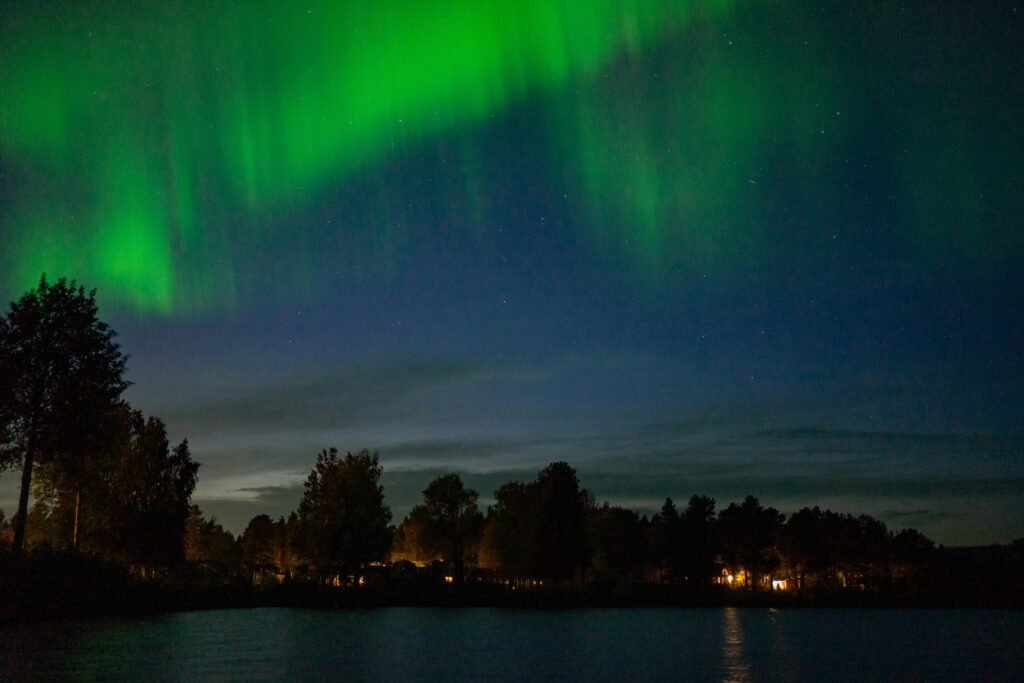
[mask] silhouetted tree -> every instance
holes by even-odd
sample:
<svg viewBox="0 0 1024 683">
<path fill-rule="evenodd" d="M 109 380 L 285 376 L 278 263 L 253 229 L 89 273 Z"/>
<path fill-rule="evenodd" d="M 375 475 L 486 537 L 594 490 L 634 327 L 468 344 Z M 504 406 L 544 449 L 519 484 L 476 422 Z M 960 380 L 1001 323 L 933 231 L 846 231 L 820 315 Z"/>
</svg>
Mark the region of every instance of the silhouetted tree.
<svg viewBox="0 0 1024 683">
<path fill-rule="evenodd" d="M 575 469 L 564 462 L 555 462 L 544 468 L 539 474 L 535 483 L 538 509 L 540 515 L 535 548 L 535 565 L 542 577 L 564 580 L 581 573 L 589 561 L 589 550 L 586 533 L 586 519 L 588 508 L 593 506 L 589 492 L 580 489 Z"/>
<path fill-rule="evenodd" d="M 114 340 L 115 332 L 97 318 L 95 294 L 62 279 L 51 285 L 43 276 L 38 286 L 11 304 L 8 315 L 0 323 L 0 467 L 21 467 L 22 480 L 13 544 L 17 553 L 23 546 L 33 468 L 37 462 L 46 463 L 74 451 L 77 447 L 64 441 L 69 436 L 81 437 L 89 429 L 88 418 L 116 402 L 128 384 L 123 378 L 125 359 Z"/>
<path fill-rule="evenodd" d="M 218 574 L 234 574 L 239 566 L 241 554 L 236 538 L 212 517 L 207 520 L 198 506 L 192 505 L 187 518 L 183 545 L 186 560 Z"/>
<path fill-rule="evenodd" d="M 242 561 L 254 583 L 258 581 L 260 576 L 269 572 L 274 572 L 277 568 L 275 560 L 275 524 L 267 514 L 261 514 L 256 516 L 250 521 L 239 540 Z"/>
<path fill-rule="evenodd" d="M 588 532 L 591 554 L 591 572 L 595 578 L 605 580 L 622 580 L 631 581 L 640 579 L 648 557 L 642 520 L 636 512 L 606 503 L 601 506 L 591 510 L 588 516 Z"/>
<path fill-rule="evenodd" d="M 427 512 L 423 506 L 416 506 L 397 528 L 393 536 L 391 555 L 392 563 L 406 561 L 422 566 L 441 559 L 441 551 L 427 539 L 429 521 Z"/>
<path fill-rule="evenodd" d="M 791 567 L 796 583 L 797 590 L 803 591 L 807 586 L 807 575 L 816 576 L 827 570 L 834 562 L 827 537 L 828 519 L 829 512 L 823 512 L 816 506 L 812 508 L 805 507 L 790 516 L 783 529 L 780 546 Z"/>
<path fill-rule="evenodd" d="M 382 472 L 377 454 L 364 450 L 355 455 L 348 453 L 344 459 L 339 459 L 337 448 L 320 451 L 313 469 L 306 480 L 304 495 L 298 510 L 302 553 L 313 569 L 324 579 L 337 575 L 345 576 L 370 562 L 386 560 L 391 541 L 391 510 L 384 502 L 383 489 L 379 483 Z"/>
<path fill-rule="evenodd" d="M 273 548 L 274 554 L 274 563 L 286 577 L 290 577 L 297 567 L 299 560 L 296 549 L 298 521 L 297 513 L 292 512 L 287 519 L 280 517 L 274 524 Z"/>
<path fill-rule="evenodd" d="M 707 586 L 718 573 L 719 567 L 714 560 L 720 551 L 721 543 L 718 525 L 715 515 L 716 502 L 714 498 L 695 495 L 690 498 L 686 509 L 680 519 L 683 550 L 682 557 L 682 567 L 687 580 L 699 586 Z"/>
<path fill-rule="evenodd" d="M 731 503 L 727 508 L 719 513 L 718 521 L 721 531 L 724 549 L 728 561 L 735 567 L 742 567 L 747 577 L 747 585 L 756 589 L 760 587 L 759 579 L 773 571 L 778 565 L 779 559 L 777 545 L 785 517 L 774 508 L 764 508 L 755 497 L 748 495 L 742 504 Z"/>
<path fill-rule="evenodd" d="M 82 546 L 87 550 L 143 568 L 177 564 L 183 557 L 182 544 L 190 497 L 195 485 L 199 464 L 192 461 L 186 441 L 170 450 L 163 421 L 146 417 L 122 403 L 111 415 L 105 448 L 91 457 L 89 470 L 69 473 L 63 460 L 57 459 L 40 465 L 33 489 L 36 501 L 29 519 L 40 528 L 27 536 L 33 544 L 44 543 L 62 547 L 80 536 Z"/>
<path fill-rule="evenodd" d="M 915 529 L 904 529 L 892 537 L 890 544 L 891 551 L 893 579 L 897 587 L 910 596 L 915 596 L 930 588 L 927 574 L 934 574 L 934 565 L 936 556 L 935 543 Z"/>
<path fill-rule="evenodd" d="M 684 548 L 684 542 L 682 534 L 682 522 L 672 498 L 667 497 L 659 513 L 653 516 L 650 522 L 650 536 L 651 558 L 662 580 L 675 581 L 680 579 L 684 574 L 682 563 Z"/>
<path fill-rule="evenodd" d="M 120 412 L 118 438 L 102 461 L 103 466 L 88 480 L 88 490 L 93 501 L 88 510 L 94 520 L 86 536 L 93 547 L 134 564 L 146 566 L 169 566 L 183 559 L 184 534 L 190 506 L 190 499 L 196 483 L 199 465 L 192 460 L 187 440 L 170 449 L 164 423 L 157 417 L 148 417 L 124 404 Z"/>
<path fill-rule="evenodd" d="M 484 532 L 488 542 L 485 547 L 497 557 L 501 569 L 510 576 L 522 578 L 530 576 L 534 573 L 534 538 L 539 522 L 539 512 L 534 501 L 532 487 L 522 482 L 508 482 L 495 491 L 495 504 L 489 512 L 488 527 Z"/>
<path fill-rule="evenodd" d="M 91 519 L 93 525 L 105 526 L 106 522 L 102 512 L 108 492 L 96 487 L 95 482 L 109 477 L 109 469 L 117 464 L 117 460 L 110 457 L 115 446 L 123 441 L 125 405 L 119 404 L 81 405 L 62 421 L 60 437 L 51 458 L 40 464 L 34 477 L 33 492 L 37 499 L 50 498 L 54 514 L 64 518 L 59 526 L 60 534 L 53 541 L 55 545 L 71 545 L 74 549 L 79 547 L 80 528 L 85 518 Z M 87 510 L 94 505 L 99 509 L 90 514 L 82 514 L 83 504 Z"/>
<path fill-rule="evenodd" d="M 907 565 L 917 565 L 930 558 L 936 548 L 934 542 L 916 529 L 904 529 L 892 537 L 892 556 L 894 562 Z M 1015 540 L 1015 544 L 1020 542 Z"/>
<path fill-rule="evenodd" d="M 888 587 L 891 576 L 889 545 L 891 535 L 884 523 L 868 515 L 861 515 L 856 518 L 847 558 L 850 570 L 850 575 L 856 585 L 863 588 L 877 591 Z"/>
<path fill-rule="evenodd" d="M 514 576 L 565 580 L 581 573 L 590 558 L 586 534 L 587 511 L 593 505 L 588 491 L 580 489 L 575 470 L 562 461 L 545 466 L 534 482 L 527 484 L 516 482 L 507 483 L 495 492 L 496 503 L 491 512 L 495 524 L 494 539 L 504 570 Z"/>
<path fill-rule="evenodd" d="M 458 474 L 447 474 L 435 478 L 423 492 L 424 504 L 413 509 L 409 517 L 420 522 L 420 545 L 429 553 L 436 554 L 448 565 L 456 582 L 462 582 L 467 565 L 475 561 L 476 549 L 483 531 L 484 519 L 477 506 L 478 493 L 474 490 L 465 488 Z"/>
</svg>

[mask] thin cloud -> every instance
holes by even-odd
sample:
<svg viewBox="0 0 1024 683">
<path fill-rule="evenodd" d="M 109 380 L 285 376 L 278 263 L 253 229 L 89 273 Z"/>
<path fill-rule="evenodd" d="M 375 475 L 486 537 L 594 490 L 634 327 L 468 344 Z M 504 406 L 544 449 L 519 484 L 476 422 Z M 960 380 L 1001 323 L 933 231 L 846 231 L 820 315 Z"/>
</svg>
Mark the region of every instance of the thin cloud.
<svg viewBox="0 0 1024 683">
<path fill-rule="evenodd" d="M 417 361 L 336 371 L 329 374 L 297 378 L 287 377 L 243 384 L 232 389 L 232 393 L 211 398 L 172 403 L 161 409 L 167 423 L 175 425 L 176 431 L 196 435 L 259 434 L 299 431 L 360 422 L 385 416 L 396 416 L 397 408 L 409 397 L 428 390 L 467 382 L 495 373 L 495 368 L 468 362 L 441 361 Z"/>
</svg>

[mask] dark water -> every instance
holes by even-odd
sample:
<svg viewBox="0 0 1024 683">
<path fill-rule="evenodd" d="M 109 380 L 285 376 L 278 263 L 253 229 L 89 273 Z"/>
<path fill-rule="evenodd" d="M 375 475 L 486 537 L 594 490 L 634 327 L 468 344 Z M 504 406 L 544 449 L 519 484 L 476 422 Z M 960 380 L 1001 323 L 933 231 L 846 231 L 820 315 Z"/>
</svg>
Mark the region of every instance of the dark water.
<svg viewBox="0 0 1024 683">
<path fill-rule="evenodd" d="M 678 609 L 547 611 L 411 609 L 395 608 L 359 611 L 312 611 L 292 609 L 225 610 L 74 624 L 21 627 L 0 631 L 0 676 L 6 680 L 279 681 L 314 680 L 541 680 L 592 681 L 653 680 L 712 681 L 918 681 L 1024 681 L 1024 613 L 995 611 Z"/>
</svg>

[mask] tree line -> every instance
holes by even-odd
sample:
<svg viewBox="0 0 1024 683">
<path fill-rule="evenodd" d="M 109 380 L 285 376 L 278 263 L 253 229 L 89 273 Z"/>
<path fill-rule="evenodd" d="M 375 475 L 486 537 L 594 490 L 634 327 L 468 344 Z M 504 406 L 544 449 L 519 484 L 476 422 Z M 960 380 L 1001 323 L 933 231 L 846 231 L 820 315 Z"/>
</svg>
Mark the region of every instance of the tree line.
<svg viewBox="0 0 1024 683">
<path fill-rule="evenodd" d="M 669 497 L 656 514 L 646 515 L 606 502 L 598 506 L 592 493 L 581 486 L 575 469 L 563 461 L 547 465 L 530 481 L 509 481 L 493 492 L 493 504 L 481 511 L 478 492 L 465 486 L 459 474 L 447 473 L 429 482 L 420 501 L 396 527 L 385 499 L 379 455 L 366 450 L 343 455 L 333 447 L 317 453 L 297 508 L 287 516 L 256 515 L 237 538 L 191 503 L 199 469 L 185 440 L 171 447 L 163 421 L 132 408 L 121 396 L 129 384 L 123 377 L 126 358 L 115 341 L 115 332 L 98 319 L 95 294 L 62 279 L 52 284 L 44 277 L 0 319 L 0 469 L 21 469 L 19 508 L 9 521 L 0 510 L 0 557 L 22 557 L 26 547 L 61 547 L 113 562 L 139 575 L 178 575 L 241 580 L 254 584 L 357 584 L 385 573 L 428 576 L 455 584 L 486 583 L 513 587 L 635 585 L 681 586 L 698 592 L 727 587 L 798 592 L 842 589 L 919 592 L 940 573 L 935 567 L 948 560 L 928 537 L 911 528 L 894 532 L 878 519 L 806 507 L 788 516 L 750 496 L 719 509 L 715 498 L 694 494 L 680 510 Z M 1024 543 L 1016 542 L 1012 559 L 1005 567 L 1024 567 Z"/>
<path fill-rule="evenodd" d="M 914 583 L 936 555 L 935 543 L 914 529 L 892 532 L 878 519 L 806 507 L 788 516 L 750 496 L 718 510 L 712 497 L 693 495 L 681 511 L 669 497 L 658 513 L 648 516 L 609 503 L 595 504 L 592 493 L 581 487 L 575 469 L 563 461 L 549 464 L 531 482 L 508 481 L 494 493 L 494 504 L 481 512 L 476 491 L 466 487 L 457 473 L 436 477 L 423 491 L 423 499 L 395 528 L 389 525 L 391 513 L 384 499 L 378 454 L 366 451 L 339 457 L 336 448 L 319 453 L 297 511 L 273 521 L 268 515 L 255 516 L 237 540 L 194 507 L 190 520 L 188 557 L 217 572 L 240 572 L 253 581 L 313 580 L 318 582 L 355 583 L 381 566 L 416 566 L 456 583 L 479 580 L 519 585 L 570 585 L 624 583 L 676 584 L 701 589 L 722 585 L 760 590 L 856 589 L 877 591 Z"/>
</svg>

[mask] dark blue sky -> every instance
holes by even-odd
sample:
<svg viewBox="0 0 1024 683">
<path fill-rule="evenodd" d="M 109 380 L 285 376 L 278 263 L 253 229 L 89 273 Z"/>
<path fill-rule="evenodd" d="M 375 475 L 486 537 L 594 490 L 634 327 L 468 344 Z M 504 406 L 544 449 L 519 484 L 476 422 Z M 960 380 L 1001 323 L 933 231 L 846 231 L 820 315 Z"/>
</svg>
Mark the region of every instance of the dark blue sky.
<svg viewBox="0 0 1024 683">
<path fill-rule="evenodd" d="M 481 116 L 392 140 L 386 150 L 259 207 L 237 203 L 209 161 L 194 181 L 203 240 L 176 248 L 176 276 L 189 301 L 167 313 L 132 304 L 131 294 L 99 288 L 98 297 L 129 355 L 130 402 L 164 418 L 174 439 L 187 437 L 202 468 L 194 500 L 236 532 L 256 513 L 286 514 L 298 505 L 302 483 L 321 447 L 380 450 L 387 497 L 399 522 L 435 474 L 455 470 L 487 499 L 508 478 L 529 479 L 549 461 L 567 460 L 597 497 L 651 513 L 669 496 L 713 495 L 721 506 L 750 493 L 788 513 L 806 504 L 874 514 L 896 529 L 911 525 L 946 544 L 989 543 L 1024 536 L 1024 234 L 1021 219 L 1024 154 L 1020 93 L 1022 18 L 1016 8 L 981 9 L 967 3 L 780 7 L 754 2 L 660 31 L 642 50 L 615 52 L 598 69 L 530 89 Z M 11 126 L 0 165 L 11 212 L 0 216 L 0 229 L 24 237 L 23 207 L 47 200 L 20 177 L 47 164 L 22 154 Z M 14 477 L 0 478 L 0 508 L 14 509 Z M 15 241 L 0 243 L 0 265 L 20 263 Z M 91 284 L 87 265 L 81 272 L 52 272 Z M 20 286 L 5 279 L 4 295 L 16 297 Z M 89 245 L 88 226 L 74 234 Z"/>
</svg>

